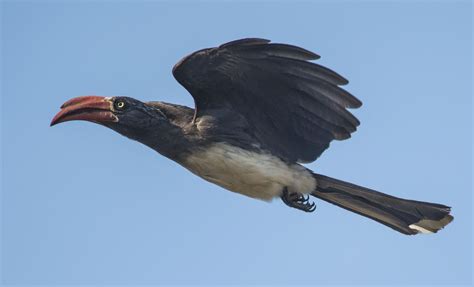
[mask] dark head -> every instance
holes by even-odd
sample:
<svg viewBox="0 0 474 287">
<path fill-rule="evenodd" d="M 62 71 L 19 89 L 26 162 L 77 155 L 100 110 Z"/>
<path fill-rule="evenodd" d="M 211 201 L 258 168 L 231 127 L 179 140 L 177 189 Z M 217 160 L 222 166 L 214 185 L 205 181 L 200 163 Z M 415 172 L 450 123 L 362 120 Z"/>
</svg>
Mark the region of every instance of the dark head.
<svg viewBox="0 0 474 287">
<path fill-rule="evenodd" d="M 55 116 L 51 122 L 51 126 L 67 121 L 78 120 L 88 121 L 103 125 L 112 129 L 123 135 L 135 140 L 144 141 L 150 130 L 158 130 L 159 126 L 165 125 L 169 122 L 166 117 L 158 108 L 150 106 L 133 98 L 125 97 L 110 97 L 88 96 L 83 96 L 74 98 L 64 103 L 61 107 L 61 111 Z"/>
</svg>

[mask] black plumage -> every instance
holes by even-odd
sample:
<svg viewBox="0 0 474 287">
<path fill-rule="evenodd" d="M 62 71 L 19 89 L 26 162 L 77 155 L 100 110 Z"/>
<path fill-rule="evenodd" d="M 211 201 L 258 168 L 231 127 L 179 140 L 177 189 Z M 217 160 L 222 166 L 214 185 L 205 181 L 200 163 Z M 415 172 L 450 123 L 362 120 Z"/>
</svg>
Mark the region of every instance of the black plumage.
<svg viewBox="0 0 474 287">
<path fill-rule="evenodd" d="M 432 203 L 403 199 L 315 173 L 299 163 L 314 161 L 327 149 L 331 141 L 348 139 L 360 123 L 347 109 L 360 107 L 362 102 L 340 87 L 349 82 L 334 71 L 309 61 L 320 58 L 314 53 L 296 46 L 272 43 L 264 39 L 250 38 L 230 42 L 215 48 L 202 49 L 182 59 L 173 69 L 173 75 L 194 97 L 195 109 L 179 105 L 161 102 L 143 102 L 127 97 L 108 97 L 88 96 L 75 98 L 66 102 L 52 121 L 52 125 L 69 120 L 85 120 L 101 124 L 148 146 L 163 155 L 175 161 L 202 178 L 237 193 L 264 200 L 280 197 L 286 205 L 308 212 L 314 211 L 316 205 L 308 201 L 310 195 L 372 219 L 404 234 L 412 234 L 436 232 L 453 220 L 448 206 Z"/>
<path fill-rule="evenodd" d="M 250 131 L 263 148 L 290 162 L 311 162 L 318 158 L 332 140 L 347 139 L 360 123 L 347 109 L 360 107 L 362 102 L 338 86 L 348 83 L 346 79 L 334 72 L 319 65 L 305 61 L 320 58 L 316 54 L 295 46 L 269 43 L 269 40 L 259 39 L 245 39 L 231 42 L 218 47 L 200 50 L 186 57 L 173 68 L 173 75 L 194 97 L 196 108 L 195 118 L 211 113 L 215 110 L 229 110 L 240 114 L 247 119 L 251 127 Z"/>
<path fill-rule="evenodd" d="M 318 198 L 372 219 L 404 234 L 411 235 L 416 234 L 420 231 L 410 226 L 424 220 L 423 224 L 420 223 L 421 227 L 429 232 L 434 233 L 452 221 L 453 217 L 449 215 L 450 211 L 450 207 L 444 205 L 399 198 L 353 184 L 318 174 L 313 174 L 319 183 L 313 195 Z"/>
</svg>

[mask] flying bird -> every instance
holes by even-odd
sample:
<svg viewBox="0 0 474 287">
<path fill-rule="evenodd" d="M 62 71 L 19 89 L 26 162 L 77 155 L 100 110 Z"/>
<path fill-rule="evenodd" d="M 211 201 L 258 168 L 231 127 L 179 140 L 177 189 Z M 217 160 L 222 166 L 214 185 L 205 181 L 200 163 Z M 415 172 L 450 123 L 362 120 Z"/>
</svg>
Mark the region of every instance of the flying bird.
<svg viewBox="0 0 474 287">
<path fill-rule="evenodd" d="M 176 162 L 198 176 L 231 191 L 262 200 L 269 201 L 278 197 L 288 206 L 307 212 L 313 212 L 317 206 L 310 200 L 312 196 L 372 219 L 404 234 L 435 233 L 453 220 L 448 206 L 433 203 L 402 199 L 350 183 L 315 173 L 301 164 L 313 162 L 328 148 L 331 141 L 348 139 L 360 123 L 347 109 L 362 106 L 361 101 L 340 87 L 349 82 L 336 72 L 310 61 L 320 58 L 317 54 L 293 45 L 273 43 L 266 39 L 248 38 L 225 43 L 217 47 L 199 50 L 185 57 L 175 65 L 172 72 L 176 79 L 194 98 L 195 108 L 163 102 L 144 102 L 128 97 L 119 96 L 113 97 L 85 96 L 73 98 L 62 105 L 60 112 L 52 119 L 51 126 L 65 121 L 82 120 L 97 123 L 148 146 L 162 155 Z"/>
</svg>

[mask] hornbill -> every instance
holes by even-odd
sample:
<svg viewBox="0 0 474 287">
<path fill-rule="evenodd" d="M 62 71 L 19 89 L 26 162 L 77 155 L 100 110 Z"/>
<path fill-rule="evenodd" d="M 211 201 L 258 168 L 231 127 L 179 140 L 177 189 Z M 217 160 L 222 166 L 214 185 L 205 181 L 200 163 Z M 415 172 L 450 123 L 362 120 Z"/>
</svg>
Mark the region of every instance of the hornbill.
<svg viewBox="0 0 474 287">
<path fill-rule="evenodd" d="M 84 120 L 103 125 L 129 138 L 142 143 L 206 180 L 229 190 L 254 198 L 269 201 L 278 196 L 288 206 L 308 212 L 315 211 L 315 204 L 308 199 L 310 195 L 372 219 L 404 234 L 435 233 L 453 220 L 448 206 L 399 198 L 346 182 L 315 173 L 301 164 L 315 161 L 329 145 L 332 140 L 343 140 L 349 138 L 359 124 L 359 120 L 346 109 L 361 107 L 361 101 L 340 87 L 348 83 L 346 79 L 330 69 L 309 61 L 320 58 L 317 54 L 293 45 L 273 43 L 266 39 L 248 38 L 225 43 L 217 47 L 199 50 L 185 57 L 175 65 L 172 72 L 175 78 L 194 98 L 195 108 L 162 102 L 142 102 L 133 98 L 120 96 L 112 97 L 84 96 L 71 99 L 63 104 L 59 113 L 53 118 L 51 125 L 73 120 Z"/>
</svg>

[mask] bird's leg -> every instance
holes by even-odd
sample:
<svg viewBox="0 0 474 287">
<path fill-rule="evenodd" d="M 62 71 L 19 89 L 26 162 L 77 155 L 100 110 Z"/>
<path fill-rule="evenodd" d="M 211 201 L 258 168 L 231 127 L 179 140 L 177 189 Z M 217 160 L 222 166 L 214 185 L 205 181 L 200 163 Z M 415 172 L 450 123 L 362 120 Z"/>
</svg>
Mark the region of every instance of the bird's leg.
<svg viewBox="0 0 474 287">
<path fill-rule="evenodd" d="M 309 196 L 306 196 L 299 193 L 293 192 L 289 192 L 287 188 L 288 187 L 285 187 L 282 192 L 281 198 L 284 203 L 289 206 L 306 212 L 313 212 L 316 208 L 316 206 L 314 202 L 309 202 Z"/>
</svg>

